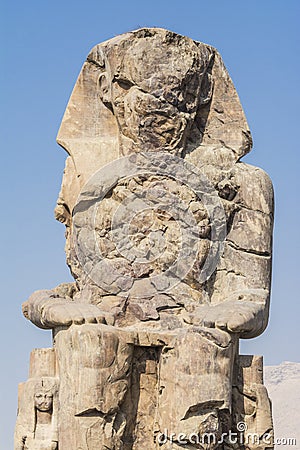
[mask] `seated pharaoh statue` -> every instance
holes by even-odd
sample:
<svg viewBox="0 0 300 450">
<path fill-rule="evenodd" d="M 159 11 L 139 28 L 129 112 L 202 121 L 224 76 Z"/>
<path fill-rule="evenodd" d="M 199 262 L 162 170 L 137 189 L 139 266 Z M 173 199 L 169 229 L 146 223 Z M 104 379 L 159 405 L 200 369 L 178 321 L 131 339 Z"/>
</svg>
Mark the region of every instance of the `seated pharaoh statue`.
<svg viewBox="0 0 300 450">
<path fill-rule="evenodd" d="M 67 263 L 76 282 L 62 284 L 52 290 L 36 291 L 23 305 L 24 316 L 39 327 L 53 330 L 53 348 L 56 370 L 50 374 L 58 379 L 57 446 L 59 450 L 71 450 L 232 449 L 272 449 L 272 424 L 270 403 L 262 380 L 262 357 L 239 355 L 239 339 L 258 337 L 267 326 L 270 292 L 273 203 L 272 183 L 264 171 L 240 161 L 252 148 L 251 135 L 236 91 L 219 54 L 213 47 L 162 29 L 144 28 L 118 36 L 94 47 L 84 64 L 69 101 L 58 135 L 58 142 L 68 153 L 62 184 L 55 212 L 57 220 L 65 224 Z M 257 442 L 246 442 L 246 431 L 257 436 Z M 22 440 L 17 424 L 15 436 Z M 24 386 L 22 397 L 30 395 Z M 233 431 L 238 439 L 232 439 Z"/>
</svg>

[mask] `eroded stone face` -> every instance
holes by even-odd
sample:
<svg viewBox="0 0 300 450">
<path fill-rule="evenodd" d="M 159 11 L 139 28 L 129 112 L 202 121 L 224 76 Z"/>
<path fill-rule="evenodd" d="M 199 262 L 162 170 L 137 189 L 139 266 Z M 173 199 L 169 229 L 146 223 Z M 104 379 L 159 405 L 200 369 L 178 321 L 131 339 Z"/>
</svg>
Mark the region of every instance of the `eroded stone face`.
<svg viewBox="0 0 300 450">
<path fill-rule="evenodd" d="M 202 82 L 212 58 L 212 52 L 207 46 L 203 46 L 200 51 L 196 44 L 190 39 L 170 33 L 160 33 L 149 31 L 139 32 L 139 38 L 126 40 L 120 45 L 113 45 L 103 49 L 99 46 L 89 55 L 88 61 L 99 64 L 99 60 L 104 60 L 104 71 L 99 80 L 100 88 L 100 95 L 107 106 L 112 109 L 118 123 L 121 140 L 121 150 L 124 155 L 134 151 L 147 151 L 164 150 L 180 154 L 184 149 L 186 136 L 194 120 L 198 108 L 204 99 L 199 96 Z"/>
<path fill-rule="evenodd" d="M 72 448 L 123 450 L 195 448 L 227 450 L 236 448 L 235 443 L 218 443 L 223 433 L 238 430 L 239 422 L 244 421 L 259 437 L 258 446 L 247 446 L 248 450 L 272 448 L 272 442 L 262 443 L 262 436 L 272 428 L 270 406 L 267 393 L 259 376 L 262 360 L 256 357 L 244 358 L 238 355 L 238 339 L 258 336 L 267 326 L 270 290 L 273 202 L 272 185 L 267 175 L 259 169 L 239 161 L 251 149 L 251 135 L 235 89 L 218 52 L 210 46 L 162 29 L 142 29 L 113 38 L 94 47 L 88 56 L 72 93 L 58 135 L 58 143 L 69 153 L 56 209 L 56 218 L 66 225 L 66 256 L 76 283 L 63 284 L 52 290 L 35 292 L 23 306 L 24 315 L 39 327 L 54 330 L 56 373 L 60 381 L 58 409 L 45 390 L 38 389 L 33 398 L 28 389 L 22 398 L 34 400 L 41 421 L 47 413 L 58 430 L 58 437 L 50 444 L 64 450 Z M 28 448 L 19 444 L 35 438 L 22 410 L 16 430 L 16 450 Z M 213 433 L 215 441 L 203 444 L 200 438 L 204 433 Z M 43 373 L 37 357 L 31 372 Z M 182 433 L 188 441 L 184 444 L 179 440 Z M 43 427 L 35 439 L 42 440 Z"/>
<path fill-rule="evenodd" d="M 53 402 L 53 394 L 50 393 L 46 391 L 39 391 L 35 393 L 34 398 L 35 406 L 39 411 L 46 412 L 51 411 Z"/>
</svg>

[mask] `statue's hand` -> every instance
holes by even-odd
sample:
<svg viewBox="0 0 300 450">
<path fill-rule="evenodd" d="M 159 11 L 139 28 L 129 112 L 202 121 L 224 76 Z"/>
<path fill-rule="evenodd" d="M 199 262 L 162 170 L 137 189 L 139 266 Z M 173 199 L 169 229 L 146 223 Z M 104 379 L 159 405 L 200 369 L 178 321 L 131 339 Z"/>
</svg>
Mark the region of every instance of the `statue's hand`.
<svg viewBox="0 0 300 450">
<path fill-rule="evenodd" d="M 22 306 L 24 316 L 31 321 L 38 327 L 46 329 L 52 329 L 61 326 L 69 326 L 73 324 L 96 323 L 113 324 L 114 320 L 113 315 L 109 313 L 101 311 L 97 306 L 90 304 L 80 303 L 59 297 L 52 291 L 37 291 L 31 295 L 31 296 Z"/>
<path fill-rule="evenodd" d="M 81 303 L 62 301 L 60 302 L 50 302 L 44 306 L 42 317 L 43 324 L 47 326 L 47 328 L 54 328 L 58 326 L 69 326 L 72 324 L 95 323 L 102 323 L 107 324 L 107 319 L 110 314 L 102 312 L 96 305 Z"/>
<path fill-rule="evenodd" d="M 260 333 L 264 326 L 264 304 L 250 301 L 235 301 L 225 301 L 217 305 L 203 305 L 197 306 L 193 312 L 185 316 L 184 319 L 186 322 L 194 325 L 203 326 L 211 328 L 217 328 L 229 331 L 229 332 L 238 333 L 243 337 L 251 337 L 256 336 Z"/>
</svg>

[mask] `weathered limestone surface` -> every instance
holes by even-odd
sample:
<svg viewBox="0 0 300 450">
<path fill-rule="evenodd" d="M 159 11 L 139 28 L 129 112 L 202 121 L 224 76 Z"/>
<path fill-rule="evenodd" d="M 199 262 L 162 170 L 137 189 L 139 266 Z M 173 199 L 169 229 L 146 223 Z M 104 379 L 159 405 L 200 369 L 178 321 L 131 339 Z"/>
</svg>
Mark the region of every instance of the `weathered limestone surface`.
<svg viewBox="0 0 300 450">
<path fill-rule="evenodd" d="M 252 147 L 251 135 L 236 91 L 218 52 L 210 46 L 165 30 L 155 28 L 138 30 L 116 37 L 93 48 L 84 64 L 68 104 L 58 135 L 58 142 L 68 153 L 64 175 L 55 213 L 58 220 L 65 224 L 67 261 L 75 281 L 49 290 L 35 292 L 23 306 L 24 315 L 38 327 L 53 330 L 53 349 L 34 350 L 29 379 L 20 389 L 20 404 L 16 429 L 15 449 L 137 450 L 197 448 L 210 449 L 272 449 L 272 423 L 270 403 L 262 378 L 262 361 L 260 357 L 239 355 L 239 338 L 253 338 L 264 332 L 268 319 L 270 287 L 273 214 L 272 183 L 263 171 L 239 161 Z M 254 441 L 247 442 L 247 431 L 256 435 Z M 238 433 L 238 443 L 230 438 L 230 431 Z"/>
</svg>

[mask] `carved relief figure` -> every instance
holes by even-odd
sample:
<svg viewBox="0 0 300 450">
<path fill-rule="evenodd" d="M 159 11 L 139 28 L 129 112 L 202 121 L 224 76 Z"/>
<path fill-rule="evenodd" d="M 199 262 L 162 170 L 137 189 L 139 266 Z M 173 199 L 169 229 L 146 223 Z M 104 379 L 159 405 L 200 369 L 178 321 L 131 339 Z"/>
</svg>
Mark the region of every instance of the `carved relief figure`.
<svg viewBox="0 0 300 450">
<path fill-rule="evenodd" d="M 16 430 L 16 449 L 21 450 L 58 450 L 57 420 L 57 397 L 58 391 L 56 382 L 49 378 L 44 378 L 37 380 L 33 379 L 25 383 L 23 397 L 20 408 Z"/>
</svg>

